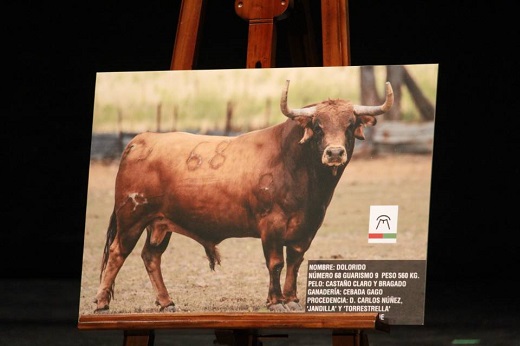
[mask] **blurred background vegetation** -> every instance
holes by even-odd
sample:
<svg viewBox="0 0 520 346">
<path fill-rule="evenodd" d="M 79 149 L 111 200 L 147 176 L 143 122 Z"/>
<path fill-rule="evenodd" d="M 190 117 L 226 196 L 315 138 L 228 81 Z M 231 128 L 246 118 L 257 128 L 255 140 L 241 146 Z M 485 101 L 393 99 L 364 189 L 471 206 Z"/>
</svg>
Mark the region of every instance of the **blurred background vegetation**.
<svg viewBox="0 0 520 346">
<path fill-rule="evenodd" d="M 297 108 L 320 101 L 339 98 L 351 100 L 355 103 L 361 103 L 361 67 L 357 66 L 336 67 L 208 70 L 177 71 L 123 72 L 105 72 L 97 74 L 96 83 L 93 120 L 93 133 L 136 133 L 146 131 L 185 131 L 205 133 L 224 131 L 228 125 L 235 132 L 249 131 L 279 123 L 286 119 L 279 109 L 280 96 L 286 79 L 290 79 L 288 102 L 290 107 Z M 403 65 L 430 103 L 435 104 L 437 82 L 438 64 L 421 64 L 419 65 Z M 418 111 L 408 89 L 402 88 L 400 103 L 400 116 L 403 121 L 421 121 Z M 373 66 L 375 86 L 380 97 L 384 99 L 384 87 L 387 77 L 387 66 Z"/>
</svg>

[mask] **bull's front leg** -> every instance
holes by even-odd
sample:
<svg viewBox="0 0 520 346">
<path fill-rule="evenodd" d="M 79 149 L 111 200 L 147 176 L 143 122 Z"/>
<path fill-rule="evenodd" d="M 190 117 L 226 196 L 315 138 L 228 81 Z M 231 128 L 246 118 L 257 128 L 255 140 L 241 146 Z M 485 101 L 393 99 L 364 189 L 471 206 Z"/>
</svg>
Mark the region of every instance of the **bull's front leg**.
<svg viewBox="0 0 520 346">
<path fill-rule="evenodd" d="M 283 246 L 281 240 L 271 233 L 268 237 L 262 237 L 262 244 L 267 268 L 269 272 L 269 289 L 266 304 L 270 311 L 279 312 L 287 311 L 284 305 L 285 301 L 281 289 L 280 280 L 281 272 L 284 266 L 283 251 Z"/>
<path fill-rule="evenodd" d="M 286 260 L 287 266 L 285 282 L 283 292 L 285 299 L 285 304 L 287 309 L 293 311 L 299 311 L 303 310 L 301 305 L 299 303 L 299 299 L 297 296 L 297 281 L 299 269 L 304 257 L 304 252 L 298 247 L 287 246 L 286 251 Z"/>
</svg>

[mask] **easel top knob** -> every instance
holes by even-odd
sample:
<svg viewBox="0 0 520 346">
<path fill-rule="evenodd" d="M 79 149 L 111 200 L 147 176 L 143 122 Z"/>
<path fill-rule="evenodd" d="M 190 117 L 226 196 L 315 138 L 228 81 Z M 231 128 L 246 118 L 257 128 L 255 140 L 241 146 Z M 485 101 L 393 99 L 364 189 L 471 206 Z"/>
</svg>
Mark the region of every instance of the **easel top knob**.
<svg viewBox="0 0 520 346">
<path fill-rule="evenodd" d="M 271 19 L 279 17 L 285 14 L 285 13 L 291 4 L 293 0 L 272 0 L 268 1 L 262 0 L 235 0 L 235 11 L 238 16 L 246 20 Z"/>
</svg>

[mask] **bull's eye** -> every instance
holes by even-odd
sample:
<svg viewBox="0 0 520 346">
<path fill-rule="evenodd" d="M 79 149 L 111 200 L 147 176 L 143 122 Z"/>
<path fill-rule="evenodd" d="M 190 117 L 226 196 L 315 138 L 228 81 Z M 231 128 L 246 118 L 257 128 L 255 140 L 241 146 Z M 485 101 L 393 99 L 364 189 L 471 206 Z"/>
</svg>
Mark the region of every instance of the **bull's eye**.
<svg viewBox="0 0 520 346">
<path fill-rule="evenodd" d="M 315 123 L 313 127 L 313 129 L 314 135 L 318 136 L 322 135 L 323 131 L 323 130 L 320 124 L 319 123 Z"/>
<path fill-rule="evenodd" d="M 356 124 L 355 123 L 351 123 L 347 128 L 345 134 L 346 132 L 347 136 L 349 136 L 353 134 L 356 127 Z"/>
</svg>

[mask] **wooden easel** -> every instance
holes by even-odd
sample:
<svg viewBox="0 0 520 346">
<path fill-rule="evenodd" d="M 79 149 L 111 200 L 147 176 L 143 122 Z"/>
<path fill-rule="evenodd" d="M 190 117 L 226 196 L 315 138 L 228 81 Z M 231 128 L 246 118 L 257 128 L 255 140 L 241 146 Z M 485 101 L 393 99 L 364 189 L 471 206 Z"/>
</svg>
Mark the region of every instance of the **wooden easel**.
<svg viewBox="0 0 520 346">
<path fill-rule="evenodd" d="M 368 338 L 365 332 L 369 330 L 389 332 L 389 325 L 380 320 L 378 313 L 208 313 L 194 314 L 178 313 L 164 314 L 116 314 L 84 315 L 79 318 L 78 328 L 84 330 L 124 330 L 124 346 L 154 346 L 155 329 L 215 329 L 216 345 L 245 346 L 257 346 L 262 344 L 260 339 L 267 338 L 259 333 L 259 329 L 331 329 L 331 345 L 336 346 L 368 346 Z M 266 68 L 275 67 L 275 49 L 276 33 L 275 20 L 285 15 L 294 0 L 235 0 L 235 12 L 242 18 L 249 21 L 247 56 L 246 68 Z M 350 66 L 350 57 L 348 35 L 348 13 L 347 0 L 321 0 L 321 6 L 323 66 Z M 182 0 L 171 65 L 171 70 L 194 70 L 199 40 L 201 23 L 206 0 Z M 300 0 L 303 5 L 308 7 L 310 0 Z"/>
<path fill-rule="evenodd" d="M 116 314 L 82 315 L 79 320 L 78 327 L 82 330 L 124 330 L 124 346 L 153 346 L 156 329 L 215 329 L 216 345 L 243 346 L 259 346 L 259 340 L 263 337 L 259 332 L 260 329 L 316 329 L 331 330 L 331 341 L 333 346 L 368 346 L 368 339 L 365 331 L 374 330 L 389 332 L 389 325 L 381 321 L 377 313 L 198 313 L 168 313 L 160 314 L 141 313 L 137 314 Z"/>
<path fill-rule="evenodd" d="M 247 57 L 246 68 L 270 68 L 275 67 L 275 54 L 276 32 L 275 20 L 285 16 L 295 0 L 235 0 L 235 11 L 237 15 L 249 22 Z M 324 66 L 350 66 L 350 51 L 348 37 L 348 9 L 347 0 L 321 0 L 322 61 Z M 171 70 L 194 70 L 199 41 L 201 24 L 206 0 L 182 0 L 171 65 Z M 315 0 L 300 0 L 304 12 L 309 10 L 309 2 Z M 304 49 L 306 54 L 311 55 L 317 52 Z"/>
</svg>

